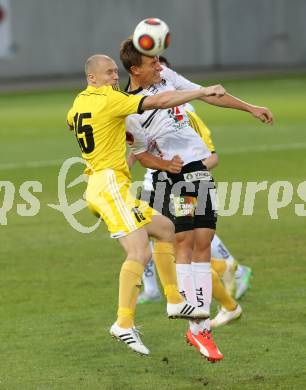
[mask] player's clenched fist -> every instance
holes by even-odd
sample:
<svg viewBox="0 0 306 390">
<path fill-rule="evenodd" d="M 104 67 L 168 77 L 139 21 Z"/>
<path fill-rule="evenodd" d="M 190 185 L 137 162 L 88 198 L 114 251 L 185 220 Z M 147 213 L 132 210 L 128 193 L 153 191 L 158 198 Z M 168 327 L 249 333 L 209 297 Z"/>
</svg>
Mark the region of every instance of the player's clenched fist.
<svg viewBox="0 0 306 390">
<path fill-rule="evenodd" d="M 220 84 L 211 86 L 207 87 L 204 87 L 202 88 L 205 96 L 215 96 L 219 97 L 223 96 L 226 92 L 225 88 L 221 85 Z"/>
<path fill-rule="evenodd" d="M 174 173 L 175 174 L 180 173 L 184 163 L 180 156 L 176 155 L 172 158 L 172 159 L 168 161 L 167 168 L 166 170 L 170 173 Z"/>
<path fill-rule="evenodd" d="M 267 108 L 266 107 L 252 106 L 250 111 L 254 117 L 259 119 L 261 122 L 266 123 L 268 124 L 273 123 L 273 115 L 271 111 Z"/>
</svg>

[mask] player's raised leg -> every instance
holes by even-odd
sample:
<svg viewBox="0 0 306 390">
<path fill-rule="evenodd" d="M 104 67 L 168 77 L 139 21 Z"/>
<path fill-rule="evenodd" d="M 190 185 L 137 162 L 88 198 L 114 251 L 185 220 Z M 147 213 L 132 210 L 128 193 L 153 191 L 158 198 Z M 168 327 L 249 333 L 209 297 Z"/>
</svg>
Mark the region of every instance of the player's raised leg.
<svg viewBox="0 0 306 390">
<path fill-rule="evenodd" d="M 118 306 L 117 319 L 110 330 L 111 335 L 122 341 L 130 348 L 134 351 L 145 355 L 149 354 L 149 350 L 143 344 L 134 323 L 136 302 L 139 292 L 141 284 L 141 278 L 144 268 L 151 256 L 151 252 L 147 233 L 143 226 L 147 224 L 151 221 L 150 213 L 143 215 L 139 209 L 137 202 L 130 194 L 130 182 L 129 177 L 122 173 L 109 169 L 104 171 L 94 172 L 89 176 L 88 185 L 86 193 L 86 199 L 91 210 L 100 215 L 107 225 L 112 237 L 117 238 L 124 249 L 126 254 L 126 258 L 121 268 L 119 280 L 119 302 Z M 138 217 L 141 213 L 142 218 Z"/>
</svg>

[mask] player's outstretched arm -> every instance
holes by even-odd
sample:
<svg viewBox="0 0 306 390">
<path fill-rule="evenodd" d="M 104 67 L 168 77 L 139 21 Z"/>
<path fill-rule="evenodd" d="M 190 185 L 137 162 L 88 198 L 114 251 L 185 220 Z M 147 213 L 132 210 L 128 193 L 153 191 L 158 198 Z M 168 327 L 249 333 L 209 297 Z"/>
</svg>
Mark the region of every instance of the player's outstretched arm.
<svg viewBox="0 0 306 390">
<path fill-rule="evenodd" d="M 271 111 L 267 108 L 254 105 L 250 104 L 239 99 L 227 93 L 222 96 L 217 98 L 214 96 L 205 96 L 200 99 L 210 104 L 221 107 L 236 109 L 248 112 L 256 118 L 267 124 L 273 123 L 273 115 Z"/>
<path fill-rule="evenodd" d="M 135 156 L 137 159 L 141 164 L 143 166 L 147 168 L 155 169 L 163 171 L 168 171 L 168 172 L 176 174 L 176 173 L 180 173 L 184 163 L 182 159 L 177 155 L 175 156 L 170 160 L 164 160 L 160 158 L 155 156 L 148 152 L 143 152 L 136 155 Z"/>
<path fill-rule="evenodd" d="M 192 100 L 210 96 L 215 96 L 217 99 L 225 94 L 225 89 L 220 85 L 213 85 L 215 86 L 203 87 L 198 89 L 192 90 L 172 91 L 168 91 L 164 92 L 151 96 L 146 97 L 143 102 L 142 107 L 143 110 L 147 110 L 159 108 L 163 109 L 168 108 L 174 107 L 179 105 L 184 104 Z"/>
</svg>

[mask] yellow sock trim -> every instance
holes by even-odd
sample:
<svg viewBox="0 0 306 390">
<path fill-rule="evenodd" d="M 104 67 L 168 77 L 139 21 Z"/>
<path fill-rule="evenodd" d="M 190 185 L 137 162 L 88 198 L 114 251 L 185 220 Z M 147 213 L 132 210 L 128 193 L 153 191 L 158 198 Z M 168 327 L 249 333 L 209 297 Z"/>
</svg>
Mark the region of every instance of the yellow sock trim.
<svg viewBox="0 0 306 390">
<path fill-rule="evenodd" d="M 136 302 L 140 290 L 141 284 L 141 278 L 144 270 L 144 266 L 136 261 L 130 260 L 126 260 L 123 264 L 121 268 L 119 280 L 119 302 L 117 316 L 118 314 L 117 321 L 118 325 L 123 328 L 129 328 L 134 326 L 134 321 Z"/>
<path fill-rule="evenodd" d="M 121 270 L 123 269 L 134 273 L 138 275 L 139 275 L 140 273 L 141 277 L 144 270 L 144 266 L 140 263 L 136 261 L 132 260 L 128 259 L 130 260 L 126 260 L 123 264 Z"/>
<path fill-rule="evenodd" d="M 119 310 L 118 308 L 118 313 L 119 311 L 121 315 L 126 316 L 132 316 L 134 315 L 134 311 L 129 308 L 120 308 Z"/>
<path fill-rule="evenodd" d="M 154 244 L 153 258 L 158 272 L 161 283 L 163 287 L 166 298 L 168 303 L 179 303 L 183 301 L 183 299 L 177 288 L 177 282 L 175 262 L 174 253 L 174 248 L 172 243 L 166 242 L 156 241 Z"/>
<path fill-rule="evenodd" d="M 212 269 L 213 269 L 217 272 L 220 277 L 222 277 L 227 267 L 226 260 L 222 259 L 219 259 L 211 258 L 211 265 Z"/>
<path fill-rule="evenodd" d="M 233 311 L 237 307 L 237 303 L 226 291 L 223 284 L 220 279 L 218 274 L 213 268 L 212 270 L 212 288 L 213 296 L 226 310 Z"/>
</svg>

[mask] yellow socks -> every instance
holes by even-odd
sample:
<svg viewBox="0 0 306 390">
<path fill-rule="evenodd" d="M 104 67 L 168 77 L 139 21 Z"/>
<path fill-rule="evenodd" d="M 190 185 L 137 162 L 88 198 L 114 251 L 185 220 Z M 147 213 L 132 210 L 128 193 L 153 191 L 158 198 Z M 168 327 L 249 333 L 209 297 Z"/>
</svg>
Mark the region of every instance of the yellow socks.
<svg viewBox="0 0 306 390">
<path fill-rule="evenodd" d="M 226 260 L 220 259 L 211 258 L 211 267 L 216 271 L 220 278 L 221 277 L 222 277 L 224 273 L 227 268 Z"/>
<path fill-rule="evenodd" d="M 174 260 L 174 249 L 172 243 L 166 242 L 156 241 L 154 244 L 153 257 L 159 276 L 162 286 L 163 286 L 165 295 L 168 303 L 176 304 L 183 301 L 183 299 L 177 288 L 177 281 L 175 264 Z"/>
<path fill-rule="evenodd" d="M 233 311 L 237 307 L 237 303 L 226 291 L 223 284 L 220 279 L 218 273 L 214 270 L 216 269 L 212 269 L 212 290 L 213 296 L 225 309 L 229 311 Z"/>
<path fill-rule="evenodd" d="M 141 278 L 144 270 L 144 266 L 136 261 L 130 260 L 126 260 L 123 264 L 121 268 L 119 280 L 119 303 L 117 323 L 120 327 L 125 328 L 130 328 L 134 326 L 134 319 L 136 303 L 137 298 L 140 290 L 141 284 Z"/>
</svg>

